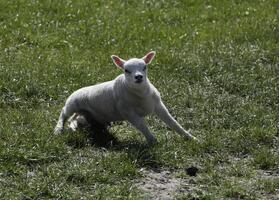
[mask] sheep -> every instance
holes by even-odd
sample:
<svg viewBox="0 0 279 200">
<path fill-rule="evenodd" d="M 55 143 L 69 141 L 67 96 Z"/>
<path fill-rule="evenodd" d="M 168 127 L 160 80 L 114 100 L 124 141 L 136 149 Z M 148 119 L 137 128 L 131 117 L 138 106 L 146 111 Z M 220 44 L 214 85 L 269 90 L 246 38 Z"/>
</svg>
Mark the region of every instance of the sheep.
<svg viewBox="0 0 279 200">
<path fill-rule="evenodd" d="M 156 144 L 157 140 L 149 130 L 144 120 L 144 117 L 153 113 L 159 117 L 163 121 L 171 128 L 181 135 L 186 139 L 198 140 L 193 136 L 180 125 L 171 115 L 161 99 L 160 94 L 147 77 L 147 67 L 151 62 L 155 56 L 155 51 L 151 51 L 142 58 L 133 58 L 126 61 L 115 55 L 112 55 L 111 57 L 115 65 L 121 69 L 124 72 L 113 80 L 105 82 L 95 85 L 82 88 L 72 93 L 68 98 L 60 114 L 59 119 L 53 133 L 58 134 L 63 132 L 63 128 L 66 121 L 70 117 L 74 115 L 71 122 L 73 130 L 79 121 L 73 122 L 73 119 L 78 119 L 78 115 L 84 111 L 91 114 L 92 118 L 100 124 L 105 126 L 113 122 L 126 120 L 130 123 L 143 134 L 149 144 Z"/>
</svg>

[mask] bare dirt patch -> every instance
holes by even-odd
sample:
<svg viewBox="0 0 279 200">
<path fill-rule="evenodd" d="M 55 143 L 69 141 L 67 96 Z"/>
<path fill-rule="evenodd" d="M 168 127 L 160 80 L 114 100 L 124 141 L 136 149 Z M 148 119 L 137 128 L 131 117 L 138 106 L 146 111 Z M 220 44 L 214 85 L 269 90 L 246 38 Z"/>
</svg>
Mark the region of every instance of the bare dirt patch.
<svg viewBox="0 0 279 200">
<path fill-rule="evenodd" d="M 187 179 L 177 178 L 171 171 L 158 169 L 141 169 L 140 171 L 142 174 L 142 178 L 136 181 L 136 187 L 145 192 L 144 196 L 153 199 L 167 200 L 174 199 L 174 197 L 179 195 L 180 194 L 186 193 L 191 191 L 191 185 L 195 184 L 195 181 L 191 178 Z"/>
</svg>

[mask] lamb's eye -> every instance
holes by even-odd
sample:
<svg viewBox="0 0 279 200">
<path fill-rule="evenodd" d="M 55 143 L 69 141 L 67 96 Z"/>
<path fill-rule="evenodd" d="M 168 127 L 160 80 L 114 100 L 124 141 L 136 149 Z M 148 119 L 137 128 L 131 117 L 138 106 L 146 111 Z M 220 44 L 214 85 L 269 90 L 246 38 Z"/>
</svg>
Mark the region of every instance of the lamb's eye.
<svg viewBox="0 0 279 200">
<path fill-rule="evenodd" d="M 143 71 L 145 71 L 146 70 L 146 66 L 144 66 Z"/>
<path fill-rule="evenodd" d="M 129 70 L 125 69 L 125 73 L 126 73 L 130 74 L 131 72 Z"/>
</svg>

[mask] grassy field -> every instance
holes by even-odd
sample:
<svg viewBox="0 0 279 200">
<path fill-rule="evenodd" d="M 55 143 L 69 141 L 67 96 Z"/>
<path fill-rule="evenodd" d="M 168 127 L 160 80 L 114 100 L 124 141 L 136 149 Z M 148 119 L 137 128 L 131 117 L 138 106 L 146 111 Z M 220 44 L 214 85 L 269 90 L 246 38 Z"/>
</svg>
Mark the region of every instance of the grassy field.
<svg viewBox="0 0 279 200">
<path fill-rule="evenodd" d="M 72 0 L 50 1 L 26 0 L 10 1 L 0 0 L 0 199 L 149 199 L 153 195 L 143 191 L 134 183 L 141 181 L 144 177 L 143 171 L 169 171 L 172 177 L 188 183 L 171 195 L 173 199 L 279 199 L 279 18 L 279 0 L 215 1 L 211 0 L 159 1 L 152 0 L 134 1 L 90 0 L 78 1 Z M 145 146 L 145 140 L 136 130 L 126 123 L 112 127 L 110 131 L 120 142 L 116 145 L 106 148 L 95 146 L 84 132 L 73 134 L 69 132 L 59 136 L 53 136 L 53 129 L 65 99 L 76 89 L 112 79 L 122 72 L 111 63 L 110 55 L 115 54 L 126 59 L 132 57 L 141 57 L 151 50 L 155 50 L 158 54 L 149 68 L 149 78 L 161 93 L 163 101 L 181 124 L 201 140 L 200 144 L 183 140 L 155 117 L 147 117 L 148 125 L 159 141 L 159 145 L 152 147 Z M 195 177 L 187 176 L 186 169 L 192 166 L 200 169 Z"/>
</svg>

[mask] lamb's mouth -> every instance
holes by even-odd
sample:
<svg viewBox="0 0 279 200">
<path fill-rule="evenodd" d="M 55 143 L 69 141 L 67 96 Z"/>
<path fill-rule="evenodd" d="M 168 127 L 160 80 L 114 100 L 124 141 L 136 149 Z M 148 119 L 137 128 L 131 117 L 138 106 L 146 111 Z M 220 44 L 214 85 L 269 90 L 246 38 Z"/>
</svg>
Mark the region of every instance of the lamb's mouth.
<svg viewBox="0 0 279 200">
<path fill-rule="evenodd" d="M 137 80 L 136 79 L 135 83 L 139 83 L 138 84 L 143 82 L 143 80 L 141 79 Z"/>
</svg>

